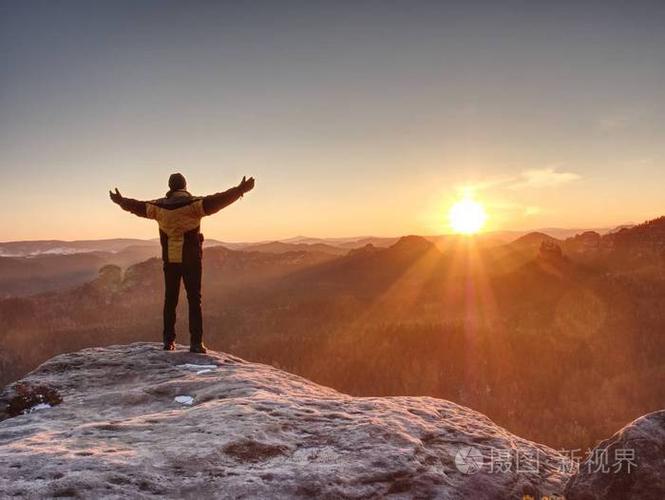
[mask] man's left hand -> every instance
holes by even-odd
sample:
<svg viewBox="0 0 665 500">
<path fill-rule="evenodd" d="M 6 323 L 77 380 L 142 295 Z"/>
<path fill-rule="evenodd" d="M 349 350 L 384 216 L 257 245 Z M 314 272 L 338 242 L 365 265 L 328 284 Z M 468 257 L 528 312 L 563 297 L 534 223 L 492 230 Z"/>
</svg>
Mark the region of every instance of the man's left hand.
<svg viewBox="0 0 665 500">
<path fill-rule="evenodd" d="M 242 189 L 243 193 L 247 192 L 253 189 L 254 187 L 255 181 L 253 177 L 251 177 L 248 179 L 244 176 L 240 184 L 240 188 Z"/>
</svg>

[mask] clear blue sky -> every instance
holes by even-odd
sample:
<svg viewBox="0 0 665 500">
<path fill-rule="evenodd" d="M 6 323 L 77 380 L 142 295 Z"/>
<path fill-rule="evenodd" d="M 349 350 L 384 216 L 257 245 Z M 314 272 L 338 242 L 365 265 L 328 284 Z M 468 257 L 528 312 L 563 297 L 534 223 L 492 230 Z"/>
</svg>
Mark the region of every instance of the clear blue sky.
<svg viewBox="0 0 665 500">
<path fill-rule="evenodd" d="M 203 224 L 207 236 L 228 240 L 258 240 L 305 234 L 316 236 L 427 234 L 447 232 L 447 208 L 466 191 L 483 203 L 489 215 L 488 229 L 607 226 L 665 214 L 665 2 L 411 1 L 177 1 L 26 1 L 0 2 L 0 172 L 5 209 L 0 213 L 0 240 L 54 238 L 155 237 L 154 224 L 122 212 L 108 201 L 107 189 L 118 186 L 124 195 L 148 200 L 163 195 L 168 174 L 181 170 L 195 195 L 218 191 L 237 183 L 244 174 L 256 176 L 257 188 L 239 203 Z"/>
</svg>

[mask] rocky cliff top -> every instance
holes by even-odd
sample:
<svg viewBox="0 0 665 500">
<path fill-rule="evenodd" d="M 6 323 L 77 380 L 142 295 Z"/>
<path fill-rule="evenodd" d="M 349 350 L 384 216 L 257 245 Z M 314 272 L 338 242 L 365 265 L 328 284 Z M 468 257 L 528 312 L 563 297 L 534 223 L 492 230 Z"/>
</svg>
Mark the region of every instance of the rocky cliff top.
<svg viewBox="0 0 665 500">
<path fill-rule="evenodd" d="M 450 402 L 426 397 L 351 397 L 266 365 L 247 362 L 226 354 L 195 355 L 185 351 L 165 352 L 154 342 L 87 349 L 55 357 L 0 394 L 0 490 L 10 496 L 37 498 L 60 496 L 92 498 L 273 498 L 313 497 L 322 498 L 399 498 L 492 499 L 561 494 L 570 475 L 566 458 L 549 448 L 512 435 L 481 414 Z"/>
<path fill-rule="evenodd" d="M 364 498 L 391 495 L 397 498 L 425 497 L 454 498 L 521 498 L 523 492 L 544 493 L 561 492 L 566 477 L 553 465 L 562 458 L 551 449 L 514 436 L 479 413 L 446 401 L 422 397 L 354 398 L 265 365 L 246 362 L 226 354 L 195 355 L 185 351 L 163 352 L 158 344 L 138 343 L 87 350 L 55 357 L 2 394 L 3 420 L 0 424 L 0 490 L 11 495 L 33 497 L 60 496 L 153 498 L 158 497 L 287 497 Z M 491 448 L 540 455 L 543 462 L 539 471 L 494 473 L 473 461 L 473 453 L 460 459 L 458 453 L 466 448 L 483 450 Z"/>
</svg>

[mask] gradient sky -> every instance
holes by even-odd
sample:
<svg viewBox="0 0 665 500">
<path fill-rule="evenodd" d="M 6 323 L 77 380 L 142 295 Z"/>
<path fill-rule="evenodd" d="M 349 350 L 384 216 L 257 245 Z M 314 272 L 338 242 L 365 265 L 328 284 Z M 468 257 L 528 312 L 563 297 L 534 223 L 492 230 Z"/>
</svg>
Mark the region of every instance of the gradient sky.
<svg viewBox="0 0 665 500">
<path fill-rule="evenodd" d="M 466 191 L 485 204 L 489 213 L 488 229 L 522 229 L 544 227 L 602 227 L 665 215 L 665 2 L 441 1 L 148 1 L 0 1 L 0 178 L 5 209 L 0 212 L 0 240 L 156 237 L 156 225 L 121 211 L 108 200 L 108 189 L 117 186 L 124 195 L 147 200 L 164 195 L 168 174 L 181 170 L 194 194 L 206 194 L 231 187 L 244 175 L 256 176 L 256 189 L 237 204 L 202 222 L 207 237 L 232 241 L 272 239 L 299 235 L 322 236 L 426 234 L 449 232 L 446 211 Z"/>
</svg>

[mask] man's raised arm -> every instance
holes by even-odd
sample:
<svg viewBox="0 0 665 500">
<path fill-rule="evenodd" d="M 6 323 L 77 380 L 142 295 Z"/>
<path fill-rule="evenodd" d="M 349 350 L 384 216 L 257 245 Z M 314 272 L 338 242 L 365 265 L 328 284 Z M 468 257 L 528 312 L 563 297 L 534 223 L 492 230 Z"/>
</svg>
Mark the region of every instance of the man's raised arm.
<svg viewBox="0 0 665 500">
<path fill-rule="evenodd" d="M 216 213 L 227 206 L 238 200 L 245 193 L 254 188 L 255 179 L 252 176 L 248 180 L 244 176 L 239 185 L 222 192 L 207 196 L 202 199 L 205 215 L 211 215 Z"/>
<path fill-rule="evenodd" d="M 110 191 L 109 193 L 112 201 L 117 204 L 124 210 L 132 213 L 140 217 L 150 218 L 147 213 L 147 203 L 142 201 L 137 200 L 123 197 L 116 187 L 115 192 Z"/>
</svg>

